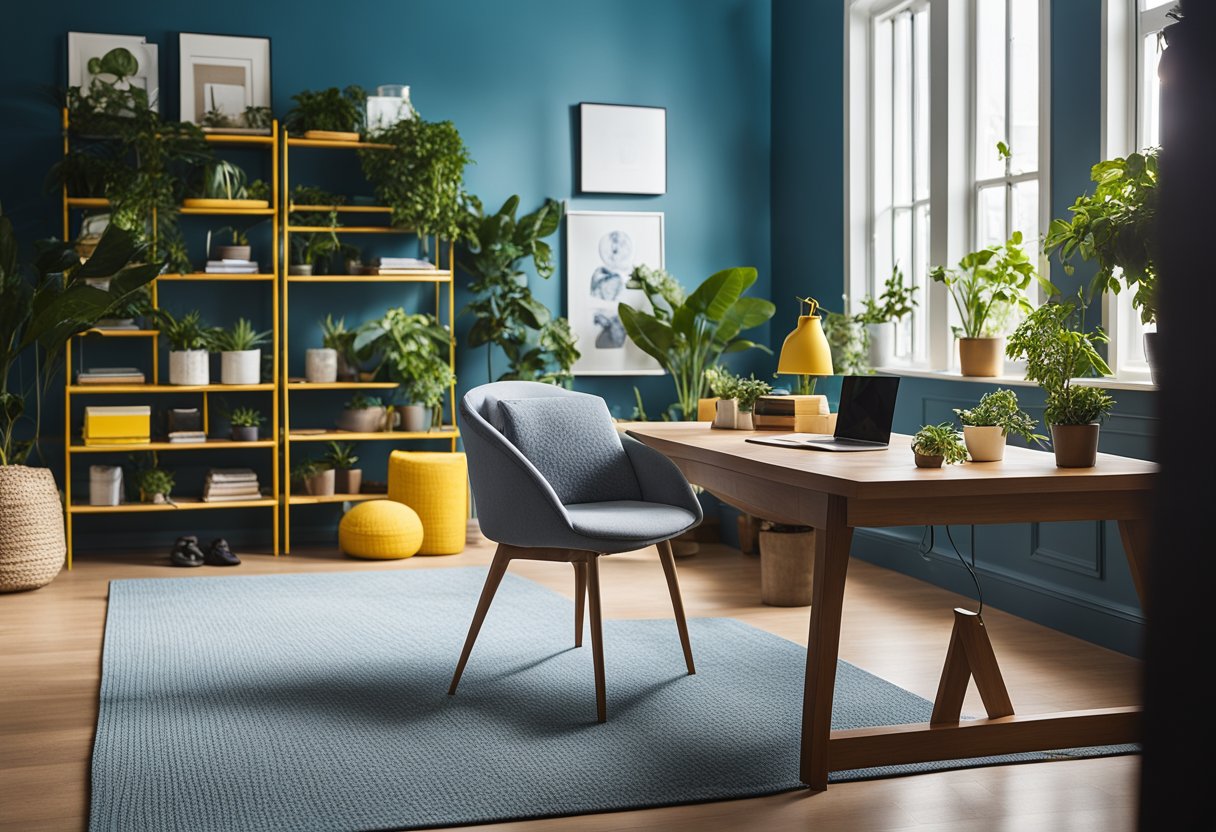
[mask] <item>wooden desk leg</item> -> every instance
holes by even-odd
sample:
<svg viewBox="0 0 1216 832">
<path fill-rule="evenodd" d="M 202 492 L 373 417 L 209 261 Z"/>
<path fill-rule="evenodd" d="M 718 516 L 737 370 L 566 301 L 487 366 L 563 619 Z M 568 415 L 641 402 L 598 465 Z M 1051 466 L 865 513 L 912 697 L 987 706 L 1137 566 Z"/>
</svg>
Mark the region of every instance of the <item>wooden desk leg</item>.
<svg viewBox="0 0 1216 832">
<path fill-rule="evenodd" d="M 946 659 L 930 721 L 931 725 L 957 725 L 960 720 L 962 706 L 970 678 L 974 678 L 989 718 L 994 719 L 1014 715 L 1014 710 L 1000 671 L 984 622 L 979 614 L 957 607 L 954 611 L 955 620 Z"/>
<path fill-rule="evenodd" d="M 1145 572 L 1150 545 L 1150 535 L 1149 522 L 1145 520 L 1119 520 L 1118 525 L 1131 574 L 1142 608 L 1145 603 Z"/>
<path fill-rule="evenodd" d="M 837 665 L 843 598 L 853 530 L 846 525 L 847 507 L 845 497 L 829 496 L 824 528 L 816 529 L 812 601 L 802 720 L 800 779 L 812 790 L 821 791 L 827 788 L 829 746 L 834 687 Z"/>
</svg>

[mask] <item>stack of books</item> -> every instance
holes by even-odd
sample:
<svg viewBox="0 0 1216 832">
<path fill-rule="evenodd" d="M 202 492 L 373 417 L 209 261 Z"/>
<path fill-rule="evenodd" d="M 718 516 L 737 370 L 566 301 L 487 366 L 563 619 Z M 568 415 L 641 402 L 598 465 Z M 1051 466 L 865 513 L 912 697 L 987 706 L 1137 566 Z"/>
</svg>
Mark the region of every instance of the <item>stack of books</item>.
<svg viewBox="0 0 1216 832">
<path fill-rule="evenodd" d="M 117 368 L 96 368 L 79 371 L 77 378 L 78 384 L 142 384 L 146 382 L 145 374 L 136 368 L 119 367 Z"/>
<path fill-rule="evenodd" d="M 374 269 L 376 274 L 388 275 L 399 273 L 407 273 L 420 270 L 435 270 L 435 265 L 427 260 L 409 257 L 382 257 L 377 259 L 377 264 Z"/>
<path fill-rule="evenodd" d="M 168 441 L 172 444 L 205 443 L 207 440 L 206 434 L 202 431 L 188 430 L 181 430 L 168 432 Z"/>
<path fill-rule="evenodd" d="M 257 476 L 253 470 L 246 468 L 234 468 L 230 469 L 210 469 L 206 476 L 203 494 L 203 502 L 221 502 L 255 500 L 261 497 Z"/>
<path fill-rule="evenodd" d="M 766 430 L 770 429 L 817 434 L 829 434 L 834 432 L 836 415 L 830 413 L 826 397 L 821 395 L 770 395 L 759 397 L 755 404 L 753 421 L 755 430 Z"/>
<path fill-rule="evenodd" d="M 260 270 L 257 262 L 249 260 L 233 259 L 223 259 L 221 260 L 207 260 L 204 272 L 212 274 L 256 274 Z"/>
</svg>

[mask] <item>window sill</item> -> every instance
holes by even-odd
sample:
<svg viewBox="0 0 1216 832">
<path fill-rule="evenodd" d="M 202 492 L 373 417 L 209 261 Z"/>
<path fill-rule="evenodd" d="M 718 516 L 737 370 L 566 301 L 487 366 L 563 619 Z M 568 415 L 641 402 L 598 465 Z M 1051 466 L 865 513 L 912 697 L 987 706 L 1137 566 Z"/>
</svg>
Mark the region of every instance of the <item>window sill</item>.
<svg viewBox="0 0 1216 832">
<path fill-rule="evenodd" d="M 1113 377 L 1105 377 L 1103 378 L 1088 378 L 1076 379 L 1072 382 L 1074 386 L 1093 387 L 1100 387 L 1106 389 L 1123 390 L 1147 392 L 1155 392 L 1159 388 L 1149 379 L 1120 379 Z"/>
<path fill-rule="evenodd" d="M 958 371 L 941 371 L 902 367 L 878 367 L 874 371 L 885 374 L 944 381 L 967 382 L 1004 386 L 1037 387 L 1036 383 L 1027 379 L 1021 375 L 1005 375 L 993 377 L 962 376 Z M 1119 379 L 1112 377 L 1102 378 L 1081 378 L 1072 380 L 1075 386 L 1100 387 L 1105 389 L 1154 392 L 1158 389 L 1150 379 Z"/>
</svg>

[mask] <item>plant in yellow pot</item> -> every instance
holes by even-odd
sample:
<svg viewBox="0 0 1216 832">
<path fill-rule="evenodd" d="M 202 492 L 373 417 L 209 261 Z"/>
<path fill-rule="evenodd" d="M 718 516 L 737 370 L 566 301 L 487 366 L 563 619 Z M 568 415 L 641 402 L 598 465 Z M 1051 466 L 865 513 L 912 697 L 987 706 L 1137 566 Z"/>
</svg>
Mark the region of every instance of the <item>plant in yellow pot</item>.
<svg viewBox="0 0 1216 832">
<path fill-rule="evenodd" d="M 959 343 L 960 370 L 963 376 L 994 377 L 1003 373 L 1003 324 L 1011 311 L 1029 312 L 1033 309 L 1026 292 L 1033 280 L 1037 279 L 1053 294 L 1057 294 L 1053 286 L 1038 275 L 1034 264 L 1022 248 L 1022 232 L 1015 232 L 1006 243 L 987 247 L 965 255 L 954 270 L 939 266 L 931 271 L 930 278 L 946 286 L 958 312 L 961 325 L 953 328 Z"/>
</svg>

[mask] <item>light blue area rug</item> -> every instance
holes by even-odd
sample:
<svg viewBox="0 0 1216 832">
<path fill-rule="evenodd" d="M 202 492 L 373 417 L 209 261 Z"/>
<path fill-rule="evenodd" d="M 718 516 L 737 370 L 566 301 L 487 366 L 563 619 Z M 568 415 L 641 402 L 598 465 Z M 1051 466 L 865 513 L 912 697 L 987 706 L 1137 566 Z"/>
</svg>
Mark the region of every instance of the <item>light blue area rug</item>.
<svg viewBox="0 0 1216 832">
<path fill-rule="evenodd" d="M 689 620 L 698 676 L 686 676 L 675 624 L 669 620 L 604 622 L 609 722 L 596 724 L 591 650 L 572 648 L 572 603 L 535 583 L 508 574 L 496 596 L 455 698 L 445 695 L 486 571 L 457 568 L 384 572 L 113 581 L 106 628 L 99 718 L 92 765 L 91 830 L 136 830 L 382 830 L 604 811 L 759 795 L 798 788 L 798 744 L 805 649 L 729 618 Z M 837 676 L 834 728 L 928 721 L 931 703 L 842 661 Z M 1000 762 L 1046 759 L 1052 755 L 1027 755 L 833 774 L 837 780 Z"/>
</svg>

